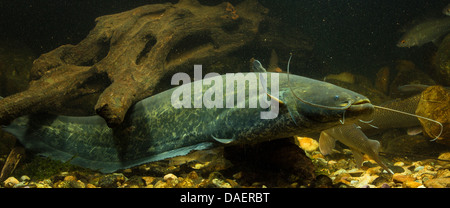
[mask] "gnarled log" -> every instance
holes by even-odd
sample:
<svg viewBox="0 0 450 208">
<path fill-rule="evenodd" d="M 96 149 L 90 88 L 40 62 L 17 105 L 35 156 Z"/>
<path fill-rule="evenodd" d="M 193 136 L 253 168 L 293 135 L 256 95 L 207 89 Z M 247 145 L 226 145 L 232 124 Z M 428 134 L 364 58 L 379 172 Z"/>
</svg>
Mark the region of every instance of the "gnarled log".
<svg viewBox="0 0 450 208">
<path fill-rule="evenodd" d="M 42 55 L 34 62 L 31 73 L 32 80 L 28 90 L 0 100 L 0 124 L 7 124 L 15 118 L 27 114 L 48 111 L 82 95 L 101 92 L 95 107 L 96 112 L 106 120 L 109 126 L 113 127 L 121 123 L 130 106 L 140 100 L 153 94 L 156 86 L 164 75 L 175 73 L 180 67 L 202 62 L 213 57 L 220 57 L 240 48 L 253 40 L 258 32 L 258 27 L 264 16 L 269 11 L 254 0 L 248 0 L 241 3 L 234 8 L 230 3 L 224 3 L 214 6 L 205 6 L 194 0 L 181 0 L 176 4 L 167 3 L 142 6 L 132 10 L 116 14 L 103 16 L 96 19 L 96 25 L 86 38 L 76 45 L 63 45 L 48 53 Z M 109 81 L 98 83 L 96 77 L 107 77 Z"/>
</svg>

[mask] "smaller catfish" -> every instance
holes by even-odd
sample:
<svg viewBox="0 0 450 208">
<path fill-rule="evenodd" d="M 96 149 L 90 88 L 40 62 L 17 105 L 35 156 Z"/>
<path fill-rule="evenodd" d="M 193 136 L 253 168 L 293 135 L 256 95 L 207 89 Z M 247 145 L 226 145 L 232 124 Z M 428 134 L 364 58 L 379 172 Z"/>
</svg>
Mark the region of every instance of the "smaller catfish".
<svg viewBox="0 0 450 208">
<path fill-rule="evenodd" d="M 371 158 L 376 161 L 379 165 L 389 173 L 393 174 L 393 172 L 383 163 L 379 157 L 378 153 L 379 153 L 380 144 L 378 141 L 369 139 L 361 130 L 356 124 L 346 124 L 340 126 L 325 130 L 321 132 L 319 140 L 319 146 L 320 152 L 324 155 L 331 154 L 337 140 L 347 146 L 351 149 L 355 159 L 357 167 L 360 168 L 363 162 L 363 156 L 360 152 L 367 154 Z"/>
</svg>

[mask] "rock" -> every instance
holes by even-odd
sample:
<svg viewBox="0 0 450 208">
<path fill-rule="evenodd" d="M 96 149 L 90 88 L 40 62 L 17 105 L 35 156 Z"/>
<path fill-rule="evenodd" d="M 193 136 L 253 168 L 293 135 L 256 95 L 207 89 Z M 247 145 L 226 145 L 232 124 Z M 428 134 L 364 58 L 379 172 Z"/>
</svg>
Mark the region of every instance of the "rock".
<svg viewBox="0 0 450 208">
<path fill-rule="evenodd" d="M 315 180 L 311 183 L 311 187 L 314 188 L 333 188 L 333 183 L 331 179 L 327 176 L 323 175 L 318 175 Z"/>
<path fill-rule="evenodd" d="M 128 179 L 121 173 L 112 173 L 114 174 L 109 174 L 101 176 L 98 180 L 98 186 L 104 188 L 115 188 L 119 187 L 122 183 L 126 181 Z M 95 186 L 95 183 L 94 184 Z"/>
<path fill-rule="evenodd" d="M 17 184 L 20 182 L 14 177 L 10 177 L 6 179 L 3 183 L 6 188 L 12 188 Z"/>
<path fill-rule="evenodd" d="M 20 181 L 30 181 L 31 180 L 30 177 L 26 176 L 28 175 L 24 175 L 20 177 Z"/>
<path fill-rule="evenodd" d="M 54 182 L 53 188 L 84 188 L 87 186 L 84 183 L 78 180 L 79 181 L 59 181 L 55 183 Z"/>
<path fill-rule="evenodd" d="M 421 183 L 414 181 L 406 181 L 404 184 L 406 188 L 417 188 L 423 185 L 421 184 L 423 183 Z"/>
<path fill-rule="evenodd" d="M 375 84 L 375 88 L 379 91 L 384 92 L 382 93 L 387 94 L 389 89 L 389 80 L 390 68 L 386 66 L 387 67 L 383 67 L 377 72 L 376 77 Z"/>
<path fill-rule="evenodd" d="M 317 140 L 307 137 L 299 137 L 297 136 L 296 138 L 299 144 L 300 148 L 308 152 L 312 152 L 317 150 L 319 146 Z"/>
<path fill-rule="evenodd" d="M 156 179 L 153 177 L 149 176 L 145 176 L 141 178 L 144 180 L 146 186 L 148 186 L 152 184 L 152 182 Z"/>
<path fill-rule="evenodd" d="M 450 34 L 448 34 L 443 40 L 438 49 L 435 56 L 433 58 L 433 64 L 435 69 L 434 73 L 435 77 L 445 85 L 448 86 L 450 85 Z"/>
<path fill-rule="evenodd" d="M 401 167 L 405 165 L 404 162 L 399 161 L 401 162 L 396 162 L 395 161 L 394 166 L 400 166 Z"/>
<path fill-rule="evenodd" d="M 178 177 L 173 174 L 169 173 L 171 174 L 168 174 L 163 177 L 164 181 L 166 181 L 169 186 L 173 187 L 177 185 L 179 182 Z"/>
<path fill-rule="evenodd" d="M 177 180 L 177 176 L 174 176 L 176 175 L 169 173 L 171 174 L 168 174 L 163 177 L 164 179 L 164 181 Z"/>
<path fill-rule="evenodd" d="M 450 188 L 450 178 L 435 178 L 437 179 L 433 179 L 426 181 L 424 183 L 427 188 Z"/>
<path fill-rule="evenodd" d="M 228 183 L 223 180 L 215 178 L 211 180 L 212 184 L 213 184 L 218 188 L 231 188 L 232 186 Z"/>
<path fill-rule="evenodd" d="M 414 181 L 415 179 L 415 178 L 408 175 L 404 175 L 396 173 L 395 173 L 392 178 L 394 182 L 399 183 L 403 183 L 409 181 Z"/>
<path fill-rule="evenodd" d="M 401 86 L 409 84 L 418 84 L 431 85 L 435 85 L 435 81 L 428 76 L 429 75 L 425 73 L 421 70 L 417 69 L 414 63 L 410 61 L 406 60 L 398 60 L 397 59 L 395 68 L 397 72 L 397 73 L 394 77 L 389 87 L 390 91 L 390 96 L 392 97 L 396 97 L 400 94 L 402 94 L 398 91 L 398 87 Z"/>
<path fill-rule="evenodd" d="M 75 176 L 69 175 L 64 177 L 64 181 L 76 181 L 77 180 Z"/>
<path fill-rule="evenodd" d="M 441 154 L 438 156 L 438 159 L 442 160 L 446 160 L 450 161 L 450 152 L 446 152 Z"/>
<path fill-rule="evenodd" d="M 250 145 L 241 146 L 237 145 L 225 147 L 224 156 L 236 167 L 240 166 L 244 177 L 240 179 L 240 182 L 246 183 L 248 179 L 252 180 L 247 182 L 263 181 L 265 185 L 274 186 L 284 186 L 280 184 L 283 182 L 290 184 L 297 182 L 301 185 L 307 184 L 315 178 L 314 172 L 315 168 L 310 158 L 307 157 L 304 150 L 293 144 L 291 138 L 285 139 L 278 139 L 266 142 Z M 250 178 L 255 176 L 259 179 L 252 179 Z M 287 180 L 299 180 L 297 181 L 285 181 Z"/>
<path fill-rule="evenodd" d="M 450 91 L 445 89 L 441 86 L 431 86 L 421 93 L 421 97 L 415 114 L 435 120 L 439 122 L 443 125 L 443 132 L 437 140 L 437 142 L 450 146 Z M 438 136 L 441 130 L 441 126 L 433 122 L 423 119 L 419 119 L 422 125 L 425 134 L 432 138 Z"/>
</svg>

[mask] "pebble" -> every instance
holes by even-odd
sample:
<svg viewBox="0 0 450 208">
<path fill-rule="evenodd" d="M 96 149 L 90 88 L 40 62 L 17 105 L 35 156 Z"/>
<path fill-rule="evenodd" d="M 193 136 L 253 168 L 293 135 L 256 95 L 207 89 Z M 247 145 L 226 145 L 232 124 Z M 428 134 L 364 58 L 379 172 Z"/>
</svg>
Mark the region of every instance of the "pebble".
<svg viewBox="0 0 450 208">
<path fill-rule="evenodd" d="M 152 184 L 152 183 L 155 179 L 155 177 L 147 176 L 145 176 L 141 178 L 144 180 L 144 181 L 147 187 L 148 186 Z"/>
<path fill-rule="evenodd" d="M 30 177 L 29 177 L 26 175 L 22 175 L 20 179 L 20 181 L 30 181 L 31 180 Z"/>
<path fill-rule="evenodd" d="M 393 164 L 395 165 L 393 166 L 400 166 L 401 167 L 405 165 L 403 162 L 397 162 Z"/>
<path fill-rule="evenodd" d="M 76 181 L 77 180 L 75 176 L 67 175 L 69 176 L 65 176 L 64 179 L 64 181 Z"/>
<path fill-rule="evenodd" d="M 317 150 L 319 146 L 317 140 L 307 137 L 297 137 L 297 139 L 299 143 L 300 148 L 308 152 L 312 152 Z"/>
<path fill-rule="evenodd" d="M 432 179 L 425 181 L 424 185 L 428 188 L 450 188 L 450 178 L 435 178 L 437 179 Z"/>
<path fill-rule="evenodd" d="M 399 173 L 395 173 L 392 178 L 394 182 L 399 183 L 403 183 L 409 181 L 413 181 L 416 179 L 412 177 L 413 176 L 398 174 Z"/>
<path fill-rule="evenodd" d="M 4 187 L 8 188 L 12 188 L 17 184 L 19 184 L 19 181 L 14 177 L 10 177 L 6 179 L 3 183 L 4 183 Z"/>
<path fill-rule="evenodd" d="M 443 153 L 438 156 L 438 159 L 445 160 L 449 160 L 450 162 L 450 152 L 445 152 L 447 153 Z"/>
<path fill-rule="evenodd" d="M 406 181 L 404 184 L 406 188 L 417 188 L 423 184 L 415 181 Z"/>
<path fill-rule="evenodd" d="M 168 173 L 170 174 L 167 174 L 163 177 L 164 181 L 171 181 L 172 180 L 173 181 L 178 179 L 177 176 L 173 175 L 175 174 Z"/>
<path fill-rule="evenodd" d="M 424 166 L 417 166 L 416 168 L 415 166 L 414 172 L 417 172 L 424 169 Z"/>
</svg>

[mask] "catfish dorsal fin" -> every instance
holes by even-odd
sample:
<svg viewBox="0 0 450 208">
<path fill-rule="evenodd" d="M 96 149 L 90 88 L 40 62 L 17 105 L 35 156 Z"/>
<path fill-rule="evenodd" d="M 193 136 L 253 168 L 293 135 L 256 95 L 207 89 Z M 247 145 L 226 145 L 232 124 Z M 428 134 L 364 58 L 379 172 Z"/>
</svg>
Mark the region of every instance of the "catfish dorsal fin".
<svg viewBox="0 0 450 208">
<path fill-rule="evenodd" d="M 258 60 L 254 60 L 253 63 L 253 70 L 256 72 L 260 72 L 259 76 L 260 78 L 259 80 L 262 87 L 261 87 L 264 91 L 271 99 L 276 101 L 280 103 L 280 104 L 284 104 L 285 103 L 278 98 L 274 96 L 273 96 L 267 92 L 266 80 L 262 75 L 262 73 L 266 73 L 267 72 L 266 70 Z"/>
</svg>

